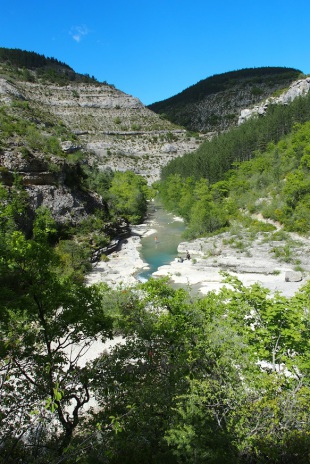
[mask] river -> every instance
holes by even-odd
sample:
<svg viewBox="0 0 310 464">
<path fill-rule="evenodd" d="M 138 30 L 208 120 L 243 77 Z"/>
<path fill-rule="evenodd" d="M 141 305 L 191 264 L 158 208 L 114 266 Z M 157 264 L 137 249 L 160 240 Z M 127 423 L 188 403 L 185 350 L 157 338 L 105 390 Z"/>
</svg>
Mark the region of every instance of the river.
<svg viewBox="0 0 310 464">
<path fill-rule="evenodd" d="M 153 234 L 146 236 L 141 239 L 141 251 L 140 249 L 141 258 L 148 264 L 149 268 L 138 273 L 137 278 L 143 281 L 149 279 L 153 273 L 161 266 L 169 263 L 177 257 L 177 248 L 180 242 L 183 241 L 182 234 L 185 230 L 185 226 L 183 221 L 164 210 L 161 204 L 157 202 L 152 202 L 148 209 L 148 218 L 146 222 L 150 225 L 152 229 L 157 230 Z"/>
</svg>

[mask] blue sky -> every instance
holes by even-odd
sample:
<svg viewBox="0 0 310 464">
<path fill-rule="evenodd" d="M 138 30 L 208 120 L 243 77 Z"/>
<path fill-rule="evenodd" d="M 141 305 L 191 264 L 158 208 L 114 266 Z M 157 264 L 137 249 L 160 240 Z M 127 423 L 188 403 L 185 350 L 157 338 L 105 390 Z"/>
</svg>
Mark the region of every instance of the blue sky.
<svg viewBox="0 0 310 464">
<path fill-rule="evenodd" d="M 248 67 L 273 66 L 293 67 L 310 74 L 310 46 L 309 41 L 310 1 L 272 0 L 203 0 L 130 0 L 103 0 L 83 1 L 61 0 L 39 1 L 11 0 L 2 5 L 0 23 L 0 47 L 19 48 L 53 57 L 68 64 L 77 72 L 93 75 L 100 81 L 106 81 L 121 90 L 137 97 L 146 105 L 170 97 L 201 80 L 212 75 Z"/>
</svg>

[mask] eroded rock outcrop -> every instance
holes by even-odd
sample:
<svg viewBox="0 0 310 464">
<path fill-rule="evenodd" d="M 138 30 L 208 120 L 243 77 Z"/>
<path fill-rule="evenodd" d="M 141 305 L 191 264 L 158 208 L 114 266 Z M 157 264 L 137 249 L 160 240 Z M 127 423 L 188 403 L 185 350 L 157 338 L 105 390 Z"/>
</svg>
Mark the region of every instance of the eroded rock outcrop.
<svg viewBox="0 0 310 464">
<path fill-rule="evenodd" d="M 260 104 L 255 106 L 252 108 L 248 108 L 241 110 L 240 115 L 238 121 L 238 125 L 240 125 L 251 117 L 256 116 L 264 115 L 269 105 L 276 104 L 283 104 L 283 105 L 291 103 L 296 97 L 305 96 L 309 92 L 310 88 L 310 77 L 296 81 L 292 83 L 288 90 L 284 92 L 278 97 L 270 97 L 264 101 Z"/>
<path fill-rule="evenodd" d="M 64 160 L 51 156 L 47 159 L 41 154 L 28 152 L 26 156 L 17 150 L 0 152 L 0 165 L 2 168 L 0 172 L 0 180 L 9 188 L 12 186 L 15 175 L 20 176 L 26 191 L 29 197 L 29 204 L 30 210 L 34 212 L 40 206 L 47 207 L 51 212 L 54 218 L 58 224 L 77 224 L 82 220 L 87 218 L 88 214 L 92 214 L 97 210 L 103 210 L 107 213 L 107 206 L 100 197 L 92 192 L 82 190 L 79 186 L 80 178 L 81 174 L 79 165 L 70 165 Z"/>
<path fill-rule="evenodd" d="M 11 103 L 12 99 L 17 98 L 23 100 L 25 97 L 23 93 L 21 92 L 19 88 L 7 80 L 3 78 L 0 77 L 0 102 L 3 103 L 7 104 Z"/>
<path fill-rule="evenodd" d="M 79 138 L 75 141 L 62 141 L 62 150 L 68 154 L 81 149 L 91 151 L 94 156 L 93 163 L 97 164 L 100 169 L 110 168 L 114 170 L 131 170 L 147 178 L 149 184 L 159 179 L 161 167 L 177 156 L 195 150 L 202 140 L 192 138 L 187 136 L 186 131 L 179 128 L 145 107 L 140 100 L 119 90 L 108 84 L 92 83 L 85 84 L 79 83 L 71 83 L 67 85 L 61 85 L 33 82 L 17 81 L 13 84 L 1 77 L 0 82 L 0 102 L 9 105 L 17 101 L 33 106 L 43 115 L 49 125 L 56 121 L 61 122 L 69 130 Z"/>
</svg>

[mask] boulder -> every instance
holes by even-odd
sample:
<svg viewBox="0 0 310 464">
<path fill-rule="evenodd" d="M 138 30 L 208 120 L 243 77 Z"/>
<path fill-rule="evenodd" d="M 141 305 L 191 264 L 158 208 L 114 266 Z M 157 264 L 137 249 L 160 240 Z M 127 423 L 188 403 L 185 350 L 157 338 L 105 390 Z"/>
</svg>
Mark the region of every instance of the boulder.
<svg viewBox="0 0 310 464">
<path fill-rule="evenodd" d="M 164 144 L 161 150 L 164 153 L 176 153 L 177 151 L 177 147 L 173 145 L 169 144 L 165 144 L 165 146 Z"/>
<path fill-rule="evenodd" d="M 285 274 L 285 282 L 298 282 L 302 281 L 303 277 L 302 278 L 302 273 L 298 271 L 287 271 Z"/>
<path fill-rule="evenodd" d="M 60 144 L 63 152 L 68 153 L 73 153 L 81 149 L 82 147 L 81 145 L 77 145 L 70 141 L 64 141 Z"/>
</svg>

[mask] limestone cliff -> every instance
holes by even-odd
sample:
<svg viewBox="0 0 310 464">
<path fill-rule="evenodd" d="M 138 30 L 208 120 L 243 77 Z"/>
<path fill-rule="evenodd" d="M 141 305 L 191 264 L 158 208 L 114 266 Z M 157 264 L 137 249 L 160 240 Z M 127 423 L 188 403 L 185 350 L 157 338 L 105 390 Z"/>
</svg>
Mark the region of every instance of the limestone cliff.
<svg viewBox="0 0 310 464">
<path fill-rule="evenodd" d="M 31 78 L 23 79 L 24 72 L 16 68 L 11 68 L 5 63 L 0 64 L 0 180 L 10 188 L 15 174 L 20 174 L 30 199 L 30 217 L 38 206 L 48 206 L 59 225 L 64 224 L 76 225 L 97 209 L 108 213 L 108 207 L 100 197 L 83 188 L 81 164 L 86 164 L 91 167 L 95 165 L 102 169 L 125 170 L 129 169 L 146 177 L 150 183 L 159 178 L 160 168 L 171 159 L 197 147 L 197 139 L 188 137 L 185 131 L 162 119 L 143 105 L 139 99 L 126 94 L 106 83 L 90 82 L 68 82 L 57 84 L 37 77 L 31 70 L 27 70 Z M 74 161 L 69 156 L 79 151 L 79 159 Z"/>
<path fill-rule="evenodd" d="M 161 118 L 143 105 L 138 98 L 126 94 L 108 84 L 90 83 L 70 83 L 63 86 L 37 82 L 12 81 L 2 78 L 0 82 L 0 103 L 9 105 L 16 101 L 27 102 L 44 116 L 45 120 L 49 122 L 56 120 L 77 136 L 79 145 L 85 150 L 93 153 L 92 163 L 96 163 L 102 168 L 110 167 L 114 170 L 131 170 L 146 177 L 150 183 L 159 178 L 160 168 L 173 158 L 196 149 L 200 142 L 197 138 L 188 137 L 186 131 Z"/>
<path fill-rule="evenodd" d="M 253 116 L 257 116 L 264 115 L 269 105 L 276 104 L 283 104 L 283 105 L 291 103 L 295 98 L 299 97 L 304 96 L 309 92 L 310 88 L 310 78 L 309 77 L 302 79 L 298 80 L 292 83 L 288 89 L 283 91 L 278 97 L 270 97 L 259 104 L 252 107 L 241 110 L 240 115 L 238 121 L 238 126 Z"/>
</svg>

